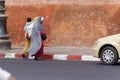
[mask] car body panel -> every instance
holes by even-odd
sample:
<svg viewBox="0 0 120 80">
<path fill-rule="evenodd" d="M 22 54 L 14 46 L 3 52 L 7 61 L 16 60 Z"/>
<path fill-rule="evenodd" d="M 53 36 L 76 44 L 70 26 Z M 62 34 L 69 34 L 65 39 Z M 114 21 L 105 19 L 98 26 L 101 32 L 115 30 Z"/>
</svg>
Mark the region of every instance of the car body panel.
<svg viewBox="0 0 120 80">
<path fill-rule="evenodd" d="M 117 35 L 113 35 L 101 38 L 97 40 L 93 47 L 93 56 L 95 57 L 99 57 L 97 58 L 101 57 L 99 55 L 100 51 L 103 46 L 107 46 L 108 45 L 113 47 L 117 50 L 118 54 L 119 57 L 120 53 L 120 34 L 115 34 Z"/>
</svg>

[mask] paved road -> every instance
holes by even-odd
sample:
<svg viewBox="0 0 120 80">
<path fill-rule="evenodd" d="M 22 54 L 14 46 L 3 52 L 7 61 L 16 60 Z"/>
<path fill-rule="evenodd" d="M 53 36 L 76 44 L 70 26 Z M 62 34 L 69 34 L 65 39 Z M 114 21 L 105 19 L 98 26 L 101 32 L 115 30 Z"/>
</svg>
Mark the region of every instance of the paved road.
<svg viewBox="0 0 120 80">
<path fill-rule="evenodd" d="M 1 66 L 5 69 L 11 72 L 17 79 L 18 80 L 120 80 L 120 64 L 113 66 L 106 65 L 102 65 L 100 62 L 96 62 L 78 61 L 67 61 L 47 60 L 37 61 L 33 60 L 13 59 L 0 59 L 0 66 Z"/>
</svg>

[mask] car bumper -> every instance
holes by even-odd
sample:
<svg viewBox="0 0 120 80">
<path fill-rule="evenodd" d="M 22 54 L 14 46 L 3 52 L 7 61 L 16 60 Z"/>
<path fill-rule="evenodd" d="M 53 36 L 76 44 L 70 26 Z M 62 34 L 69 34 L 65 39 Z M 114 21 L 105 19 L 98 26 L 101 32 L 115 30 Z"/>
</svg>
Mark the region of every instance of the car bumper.
<svg viewBox="0 0 120 80">
<path fill-rule="evenodd" d="M 93 49 L 93 56 L 99 58 L 99 50 L 100 48 L 96 46 L 94 46 Z"/>
</svg>

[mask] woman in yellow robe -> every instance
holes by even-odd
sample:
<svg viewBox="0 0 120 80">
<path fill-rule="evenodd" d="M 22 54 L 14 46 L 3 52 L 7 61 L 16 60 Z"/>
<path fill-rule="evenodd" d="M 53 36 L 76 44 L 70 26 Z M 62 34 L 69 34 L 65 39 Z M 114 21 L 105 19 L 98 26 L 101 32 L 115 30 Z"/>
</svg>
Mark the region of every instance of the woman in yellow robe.
<svg viewBox="0 0 120 80">
<path fill-rule="evenodd" d="M 27 33 L 30 32 L 31 28 L 29 28 L 27 27 L 31 25 L 32 28 L 32 22 L 31 18 L 27 18 L 27 21 L 24 28 L 25 34 L 25 45 L 23 50 L 22 57 L 25 58 L 27 56 L 28 50 L 30 46 L 30 43 L 31 39 L 29 34 Z"/>
</svg>

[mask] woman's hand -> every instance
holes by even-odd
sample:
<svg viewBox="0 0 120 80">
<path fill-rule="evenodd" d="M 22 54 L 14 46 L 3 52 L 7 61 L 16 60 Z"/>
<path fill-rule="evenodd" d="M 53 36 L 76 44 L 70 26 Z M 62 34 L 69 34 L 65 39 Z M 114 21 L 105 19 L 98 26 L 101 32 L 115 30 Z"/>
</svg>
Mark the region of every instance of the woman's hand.
<svg viewBox="0 0 120 80">
<path fill-rule="evenodd" d="M 25 38 L 27 38 L 27 39 L 32 37 L 28 35 L 28 32 L 25 32 Z"/>
</svg>

